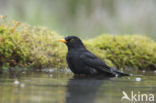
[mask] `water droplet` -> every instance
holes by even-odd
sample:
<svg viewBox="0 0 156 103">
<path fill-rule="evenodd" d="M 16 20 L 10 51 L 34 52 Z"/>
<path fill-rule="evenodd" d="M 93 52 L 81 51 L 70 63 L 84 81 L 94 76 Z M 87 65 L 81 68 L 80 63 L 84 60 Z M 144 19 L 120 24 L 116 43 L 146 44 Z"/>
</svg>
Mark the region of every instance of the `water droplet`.
<svg viewBox="0 0 156 103">
<path fill-rule="evenodd" d="M 138 81 L 141 81 L 141 79 L 142 78 L 138 77 L 137 76 L 136 81 L 140 82 Z"/>
<path fill-rule="evenodd" d="M 120 75 L 116 74 L 115 77 L 118 77 Z"/>
<path fill-rule="evenodd" d="M 22 83 L 21 82 L 20 87 L 25 87 L 25 85 L 26 84 Z"/>
<path fill-rule="evenodd" d="M 16 80 L 15 79 L 14 84 L 18 85 L 20 83 L 18 82 L 20 81 Z"/>
<path fill-rule="evenodd" d="M 49 77 L 53 77 L 52 73 L 51 75 L 50 73 Z"/>
<path fill-rule="evenodd" d="M 141 72 L 145 73 L 147 71 L 144 70 Z"/>
</svg>

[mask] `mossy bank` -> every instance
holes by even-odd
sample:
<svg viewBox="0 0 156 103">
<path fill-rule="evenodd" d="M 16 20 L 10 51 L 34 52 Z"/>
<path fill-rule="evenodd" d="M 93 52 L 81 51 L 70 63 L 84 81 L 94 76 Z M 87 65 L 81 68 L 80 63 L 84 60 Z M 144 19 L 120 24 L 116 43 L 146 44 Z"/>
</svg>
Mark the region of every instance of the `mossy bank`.
<svg viewBox="0 0 156 103">
<path fill-rule="evenodd" d="M 58 39 L 62 37 L 55 32 L 47 29 L 47 28 L 35 26 L 36 27 L 33 27 L 29 25 L 23 24 L 19 22 L 15 21 L 8 21 L 5 19 L 7 18 L 2 16 L 1 18 L 0 25 L 0 67 L 5 68 L 12 67 L 16 67 L 39 68 L 39 69 L 48 67 L 59 68 L 63 67 L 67 67 L 65 60 L 65 53 L 66 55 L 65 45 L 63 45 L 60 43 L 58 43 Z"/>
<path fill-rule="evenodd" d="M 64 37 L 59 35 L 55 32 L 43 27 L 35 27 L 18 22 L 14 21 L 7 21 L 5 16 L 1 16 L 0 23 L 0 68 L 19 67 L 36 68 L 40 68 L 40 69 L 48 67 L 53 68 L 66 68 L 67 66 L 66 62 L 65 57 L 67 50 L 66 46 L 63 44 L 58 42 L 57 40 Z M 114 66 L 119 69 L 129 67 L 140 69 L 156 69 L 156 53 L 155 55 L 156 49 L 156 44 L 154 41 L 147 37 L 138 35 L 133 35 L 115 36 L 105 35 L 105 34 L 98 37 L 85 41 L 85 44 L 88 48 L 90 50 L 102 59 L 104 59 L 109 65 Z"/>
<path fill-rule="evenodd" d="M 141 70 L 145 69 L 152 70 L 156 69 L 156 42 L 155 42 L 151 39 L 147 37 L 139 35 L 123 35 L 115 36 L 105 35 L 105 34 L 88 41 L 87 44 L 88 42 L 89 47 L 92 46 L 90 49 L 100 57 L 108 61 L 109 61 L 110 65 L 114 65 L 117 68 L 123 69 L 128 67 L 133 68 L 139 69 Z"/>
</svg>

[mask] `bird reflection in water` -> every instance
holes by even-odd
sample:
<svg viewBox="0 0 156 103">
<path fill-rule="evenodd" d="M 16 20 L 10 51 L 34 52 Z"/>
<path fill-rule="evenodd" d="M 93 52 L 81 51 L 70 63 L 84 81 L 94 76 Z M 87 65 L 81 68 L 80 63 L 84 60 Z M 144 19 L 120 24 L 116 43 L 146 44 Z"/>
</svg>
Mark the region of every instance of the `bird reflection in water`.
<svg viewBox="0 0 156 103">
<path fill-rule="evenodd" d="M 96 95 L 100 86 L 103 84 L 104 84 L 105 80 L 109 80 L 110 78 L 97 77 L 93 77 L 87 76 L 89 77 L 83 76 L 74 76 L 73 78 L 68 81 L 66 98 L 66 103 L 95 103 Z"/>
</svg>

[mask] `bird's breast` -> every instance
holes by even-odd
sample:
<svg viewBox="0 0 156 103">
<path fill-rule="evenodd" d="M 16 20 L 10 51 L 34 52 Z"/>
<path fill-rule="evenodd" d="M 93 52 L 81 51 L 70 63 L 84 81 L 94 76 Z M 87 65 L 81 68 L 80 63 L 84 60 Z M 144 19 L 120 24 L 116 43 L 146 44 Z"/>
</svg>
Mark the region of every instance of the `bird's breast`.
<svg viewBox="0 0 156 103">
<path fill-rule="evenodd" d="M 80 70 L 83 68 L 79 68 L 83 66 L 81 66 L 82 64 L 82 63 L 80 59 L 80 53 L 76 52 L 68 52 L 67 57 L 66 57 L 68 65 L 72 72 L 76 73 L 74 74 L 80 74 L 78 73 L 82 71 Z"/>
</svg>

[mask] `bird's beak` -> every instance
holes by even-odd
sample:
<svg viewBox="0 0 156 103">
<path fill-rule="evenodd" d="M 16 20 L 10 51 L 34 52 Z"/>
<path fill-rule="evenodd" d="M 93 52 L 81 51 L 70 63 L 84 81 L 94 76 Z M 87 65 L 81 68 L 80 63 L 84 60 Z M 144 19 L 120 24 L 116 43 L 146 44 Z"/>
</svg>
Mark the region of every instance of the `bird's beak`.
<svg viewBox="0 0 156 103">
<path fill-rule="evenodd" d="M 64 39 L 59 39 L 61 40 L 57 40 L 64 43 L 68 42 Z"/>
</svg>

